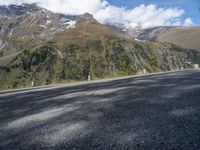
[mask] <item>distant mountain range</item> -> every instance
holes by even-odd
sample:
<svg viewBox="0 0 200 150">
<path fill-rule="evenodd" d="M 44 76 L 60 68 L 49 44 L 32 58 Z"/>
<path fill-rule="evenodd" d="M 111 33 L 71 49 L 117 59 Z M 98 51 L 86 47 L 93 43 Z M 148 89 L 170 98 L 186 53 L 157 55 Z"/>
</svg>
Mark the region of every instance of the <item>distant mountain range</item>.
<svg viewBox="0 0 200 150">
<path fill-rule="evenodd" d="M 198 46 L 193 48 L 194 44 L 188 45 L 183 45 L 184 41 L 182 42 L 171 40 L 173 36 L 177 35 L 176 31 L 182 34 L 182 28 L 176 27 L 161 27 L 143 30 L 141 29 L 133 29 L 126 31 L 117 27 L 111 27 L 107 25 L 100 24 L 93 16 L 87 13 L 79 16 L 72 16 L 61 14 L 57 14 L 39 7 L 35 4 L 25 4 L 21 5 L 0 6 L 0 89 L 6 89 L 24 87 L 30 86 L 32 81 L 37 85 L 43 85 L 55 83 L 69 82 L 74 81 L 87 80 L 88 75 L 91 75 L 92 79 L 96 79 L 110 77 L 136 74 L 140 73 L 144 68 L 149 72 L 165 71 L 185 67 L 191 67 L 195 63 L 200 64 L 200 54 Z M 191 33 L 187 38 L 191 41 L 194 35 Z M 195 40 L 199 40 L 195 36 Z"/>
<path fill-rule="evenodd" d="M 154 41 L 166 42 L 174 44 L 183 47 L 181 48 L 192 49 L 200 50 L 200 27 L 187 27 L 181 26 L 183 27 L 169 26 L 159 26 L 161 27 L 157 27 L 146 29 L 132 29 L 125 31 L 125 33 L 139 41 L 146 42 L 156 42 Z"/>
</svg>

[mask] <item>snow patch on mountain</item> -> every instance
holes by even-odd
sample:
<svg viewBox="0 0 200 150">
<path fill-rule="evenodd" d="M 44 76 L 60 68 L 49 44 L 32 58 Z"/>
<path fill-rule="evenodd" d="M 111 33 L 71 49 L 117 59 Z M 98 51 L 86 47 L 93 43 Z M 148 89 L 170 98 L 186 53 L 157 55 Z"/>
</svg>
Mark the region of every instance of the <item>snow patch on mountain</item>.
<svg viewBox="0 0 200 150">
<path fill-rule="evenodd" d="M 136 41 L 141 42 L 150 42 L 146 40 L 140 40 L 142 39 L 135 38 Z"/>
<path fill-rule="evenodd" d="M 52 21 L 53 20 L 48 20 L 47 19 L 46 24 L 50 24 Z"/>
<path fill-rule="evenodd" d="M 76 25 L 76 21 L 74 21 L 70 20 L 70 21 L 64 23 L 66 26 L 67 24 L 67 29 L 74 28 Z"/>
<path fill-rule="evenodd" d="M 47 29 L 47 26 L 45 25 L 38 25 L 41 27 Z"/>
</svg>

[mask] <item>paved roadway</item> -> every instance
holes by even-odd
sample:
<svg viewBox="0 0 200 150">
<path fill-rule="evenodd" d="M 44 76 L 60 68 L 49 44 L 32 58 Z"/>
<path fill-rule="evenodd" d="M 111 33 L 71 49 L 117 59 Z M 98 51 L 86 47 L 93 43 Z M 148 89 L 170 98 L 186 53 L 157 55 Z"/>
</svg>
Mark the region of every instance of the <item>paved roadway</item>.
<svg viewBox="0 0 200 150">
<path fill-rule="evenodd" d="M 185 72 L 171 73 L 151 76 L 117 80 L 76 86 L 62 87 L 29 91 L 24 91 L 0 94 L 0 150 L 34 150 L 38 149 L 59 150 L 65 149 L 70 150 L 107 150 L 123 150 L 127 149 L 134 150 L 183 150 L 200 150 L 200 71 L 183 71 Z"/>
</svg>

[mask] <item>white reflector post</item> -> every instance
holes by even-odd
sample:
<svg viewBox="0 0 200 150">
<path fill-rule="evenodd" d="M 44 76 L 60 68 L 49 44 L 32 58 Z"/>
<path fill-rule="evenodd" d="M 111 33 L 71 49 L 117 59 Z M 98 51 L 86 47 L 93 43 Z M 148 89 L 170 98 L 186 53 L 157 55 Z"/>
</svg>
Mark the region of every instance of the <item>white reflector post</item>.
<svg viewBox="0 0 200 150">
<path fill-rule="evenodd" d="M 194 64 L 194 68 L 197 69 L 199 69 L 199 65 L 198 64 Z"/>
<path fill-rule="evenodd" d="M 91 77 L 92 76 L 88 75 L 88 81 L 91 81 Z"/>
<path fill-rule="evenodd" d="M 143 69 L 143 74 L 146 74 L 147 71 L 145 70 L 147 69 Z"/>
</svg>

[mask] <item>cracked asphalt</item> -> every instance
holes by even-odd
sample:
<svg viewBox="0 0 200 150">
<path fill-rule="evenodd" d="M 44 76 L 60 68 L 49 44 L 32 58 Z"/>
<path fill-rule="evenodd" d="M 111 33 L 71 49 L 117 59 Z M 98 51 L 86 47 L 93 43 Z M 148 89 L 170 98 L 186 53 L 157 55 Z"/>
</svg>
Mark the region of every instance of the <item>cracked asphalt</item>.
<svg viewBox="0 0 200 150">
<path fill-rule="evenodd" d="M 75 86 L 67 86 L 45 89 L 29 90 L 17 92 L 0 93 L 0 150 L 64 150 L 130 150 L 194 150 L 200 150 L 200 71 L 195 71 L 187 71 L 140 77 L 116 80 Z"/>
</svg>

